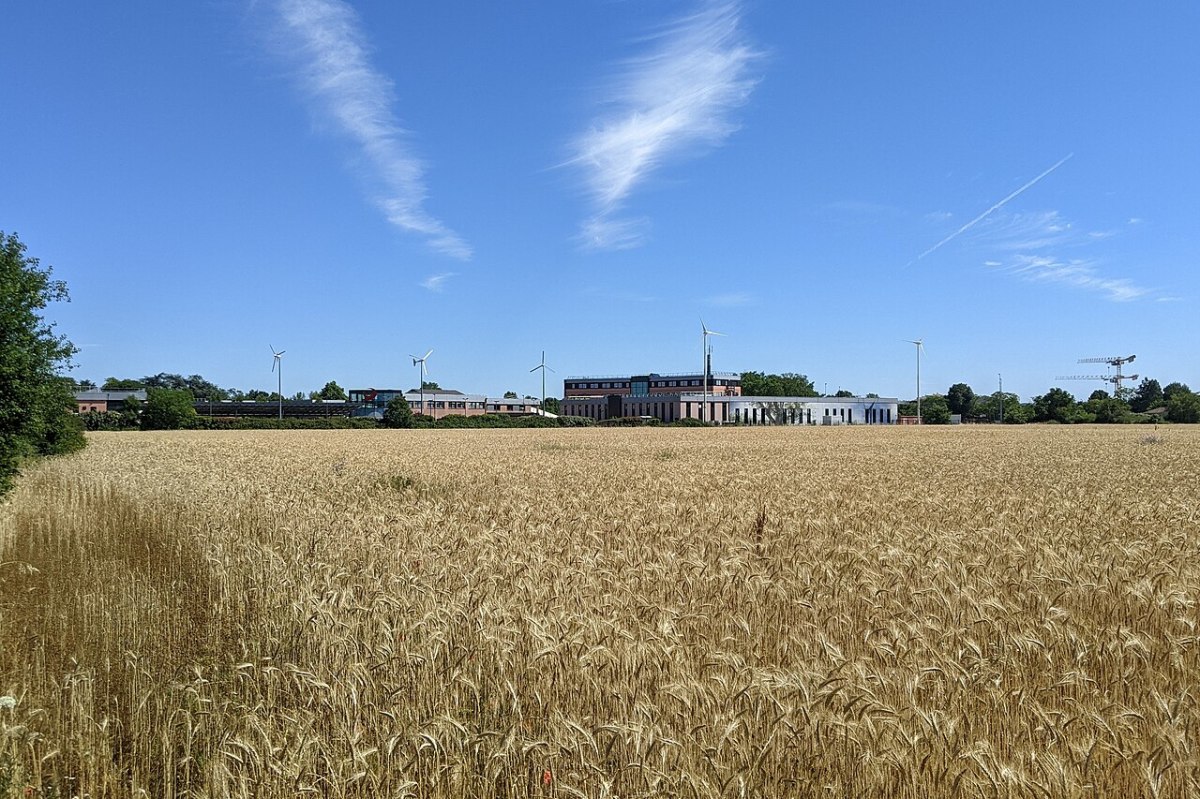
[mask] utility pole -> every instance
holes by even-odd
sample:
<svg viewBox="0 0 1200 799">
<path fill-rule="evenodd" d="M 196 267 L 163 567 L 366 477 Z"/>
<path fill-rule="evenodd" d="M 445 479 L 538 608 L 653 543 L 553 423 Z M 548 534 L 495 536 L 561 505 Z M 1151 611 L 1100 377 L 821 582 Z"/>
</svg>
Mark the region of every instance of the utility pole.
<svg viewBox="0 0 1200 799">
<path fill-rule="evenodd" d="M 1004 396 L 1003 389 L 1002 374 L 998 372 L 999 388 L 999 423 L 1003 425 L 1004 403 Z"/>
</svg>

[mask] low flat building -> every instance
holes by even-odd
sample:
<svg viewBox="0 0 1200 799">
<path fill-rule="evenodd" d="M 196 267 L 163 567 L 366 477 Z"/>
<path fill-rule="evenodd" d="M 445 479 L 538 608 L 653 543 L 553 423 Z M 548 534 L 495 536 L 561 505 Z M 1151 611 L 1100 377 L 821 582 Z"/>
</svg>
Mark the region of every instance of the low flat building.
<svg viewBox="0 0 1200 799">
<path fill-rule="evenodd" d="M 397 396 L 403 396 L 414 414 L 423 414 L 438 419 L 452 415 L 474 416 L 485 414 L 488 400 L 485 395 L 465 394 L 456 390 L 442 389 L 426 390 L 423 394 L 419 391 L 394 389 L 352 389 L 348 393 L 350 403 L 354 406 L 353 416 L 381 419 L 389 402 Z"/>
<path fill-rule="evenodd" d="M 206 399 L 194 401 L 193 407 L 197 415 L 217 419 L 262 418 L 278 418 L 281 403 L 277 400 L 223 400 L 211 401 Z M 349 417 L 353 407 L 344 401 L 316 400 L 283 400 L 282 405 L 282 415 L 286 419 Z"/>
<path fill-rule="evenodd" d="M 719 424 L 756 425 L 889 425 L 897 422 L 897 399 L 869 397 L 769 397 L 732 395 L 718 396 L 688 393 L 637 396 L 619 395 L 565 398 L 560 404 L 560 415 L 579 416 L 599 421 L 624 417 L 654 418 L 667 423 L 687 419 L 702 419 Z"/>
<path fill-rule="evenodd" d="M 107 391 L 94 389 L 75 392 L 75 399 L 78 413 L 93 412 L 122 411 L 127 400 L 133 398 L 144 402 L 148 396 L 144 389 L 134 390 L 119 390 Z"/>
<path fill-rule="evenodd" d="M 525 416 L 540 414 L 541 405 L 540 400 L 527 398 L 488 398 L 486 402 L 487 413 L 492 414 Z"/>
</svg>

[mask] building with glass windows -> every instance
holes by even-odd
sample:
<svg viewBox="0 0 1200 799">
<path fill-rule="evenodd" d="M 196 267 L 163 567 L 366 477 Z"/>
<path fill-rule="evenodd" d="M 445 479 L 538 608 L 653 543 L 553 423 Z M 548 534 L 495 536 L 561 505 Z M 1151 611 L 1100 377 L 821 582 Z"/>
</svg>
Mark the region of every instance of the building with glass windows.
<svg viewBox="0 0 1200 799">
<path fill-rule="evenodd" d="M 456 390 L 440 389 L 427 390 L 423 393 L 412 390 L 366 388 L 348 390 L 349 401 L 355 408 L 353 415 L 358 417 L 381 418 L 389 402 L 397 396 L 404 396 L 413 414 L 423 414 L 438 419 L 452 415 L 472 416 L 486 414 L 488 401 L 485 395 L 464 394 Z"/>
<path fill-rule="evenodd" d="M 891 425 L 897 422 L 897 399 L 873 397 L 764 397 L 733 394 L 704 396 L 701 392 L 648 394 L 643 395 L 615 394 L 598 397 L 568 397 L 560 403 L 560 415 L 587 417 L 597 421 L 625 417 L 655 418 L 667 423 L 687 419 L 707 420 L 720 424 L 752 425 Z"/>
<path fill-rule="evenodd" d="M 642 397 L 654 395 L 677 395 L 687 393 L 703 394 L 704 378 L 703 373 L 673 374 L 650 373 L 636 376 L 589 376 L 569 377 L 564 380 L 564 398 L 621 396 Z M 710 372 L 708 380 L 708 394 L 721 396 L 742 394 L 740 374 L 728 372 Z"/>
</svg>

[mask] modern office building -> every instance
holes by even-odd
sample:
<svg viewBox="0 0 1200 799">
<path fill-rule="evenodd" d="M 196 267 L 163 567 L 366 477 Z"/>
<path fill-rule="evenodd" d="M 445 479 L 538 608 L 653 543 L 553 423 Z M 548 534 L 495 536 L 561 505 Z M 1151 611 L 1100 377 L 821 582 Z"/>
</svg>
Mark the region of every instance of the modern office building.
<svg viewBox="0 0 1200 799">
<path fill-rule="evenodd" d="M 597 421 L 625 417 L 648 417 L 670 422 L 686 419 L 705 419 L 720 424 L 761 425 L 888 425 L 897 423 L 897 399 L 868 397 L 760 397 L 732 394 L 707 397 L 707 413 L 702 413 L 706 399 L 701 392 L 648 394 L 640 396 L 613 395 L 598 397 L 569 397 L 560 402 L 561 415 L 586 417 Z"/>
<path fill-rule="evenodd" d="M 585 376 L 569 377 L 564 380 L 564 398 L 621 396 L 640 397 L 655 395 L 679 395 L 687 393 L 703 394 L 704 378 L 703 373 L 671 374 L 648 373 L 643 375 L 625 376 Z M 708 382 L 708 395 L 720 396 L 741 394 L 740 374 L 727 372 L 710 372 Z"/>
</svg>

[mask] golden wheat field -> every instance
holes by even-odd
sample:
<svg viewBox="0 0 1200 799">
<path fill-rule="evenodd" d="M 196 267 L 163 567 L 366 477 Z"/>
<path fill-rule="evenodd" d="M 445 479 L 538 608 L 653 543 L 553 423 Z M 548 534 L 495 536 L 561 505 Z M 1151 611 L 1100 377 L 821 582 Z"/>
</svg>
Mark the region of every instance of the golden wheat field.
<svg viewBox="0 0 1200 799">
<path fill-rule="evenodd" d="M 1177 797 L 1200 796 L 1200 431 L 1182 428 L 956 428 L 292 431 L 95 434 L 85 453 L 36 466 L 0 510 L 0 796 L 173 797 Z"/>
</svg>

